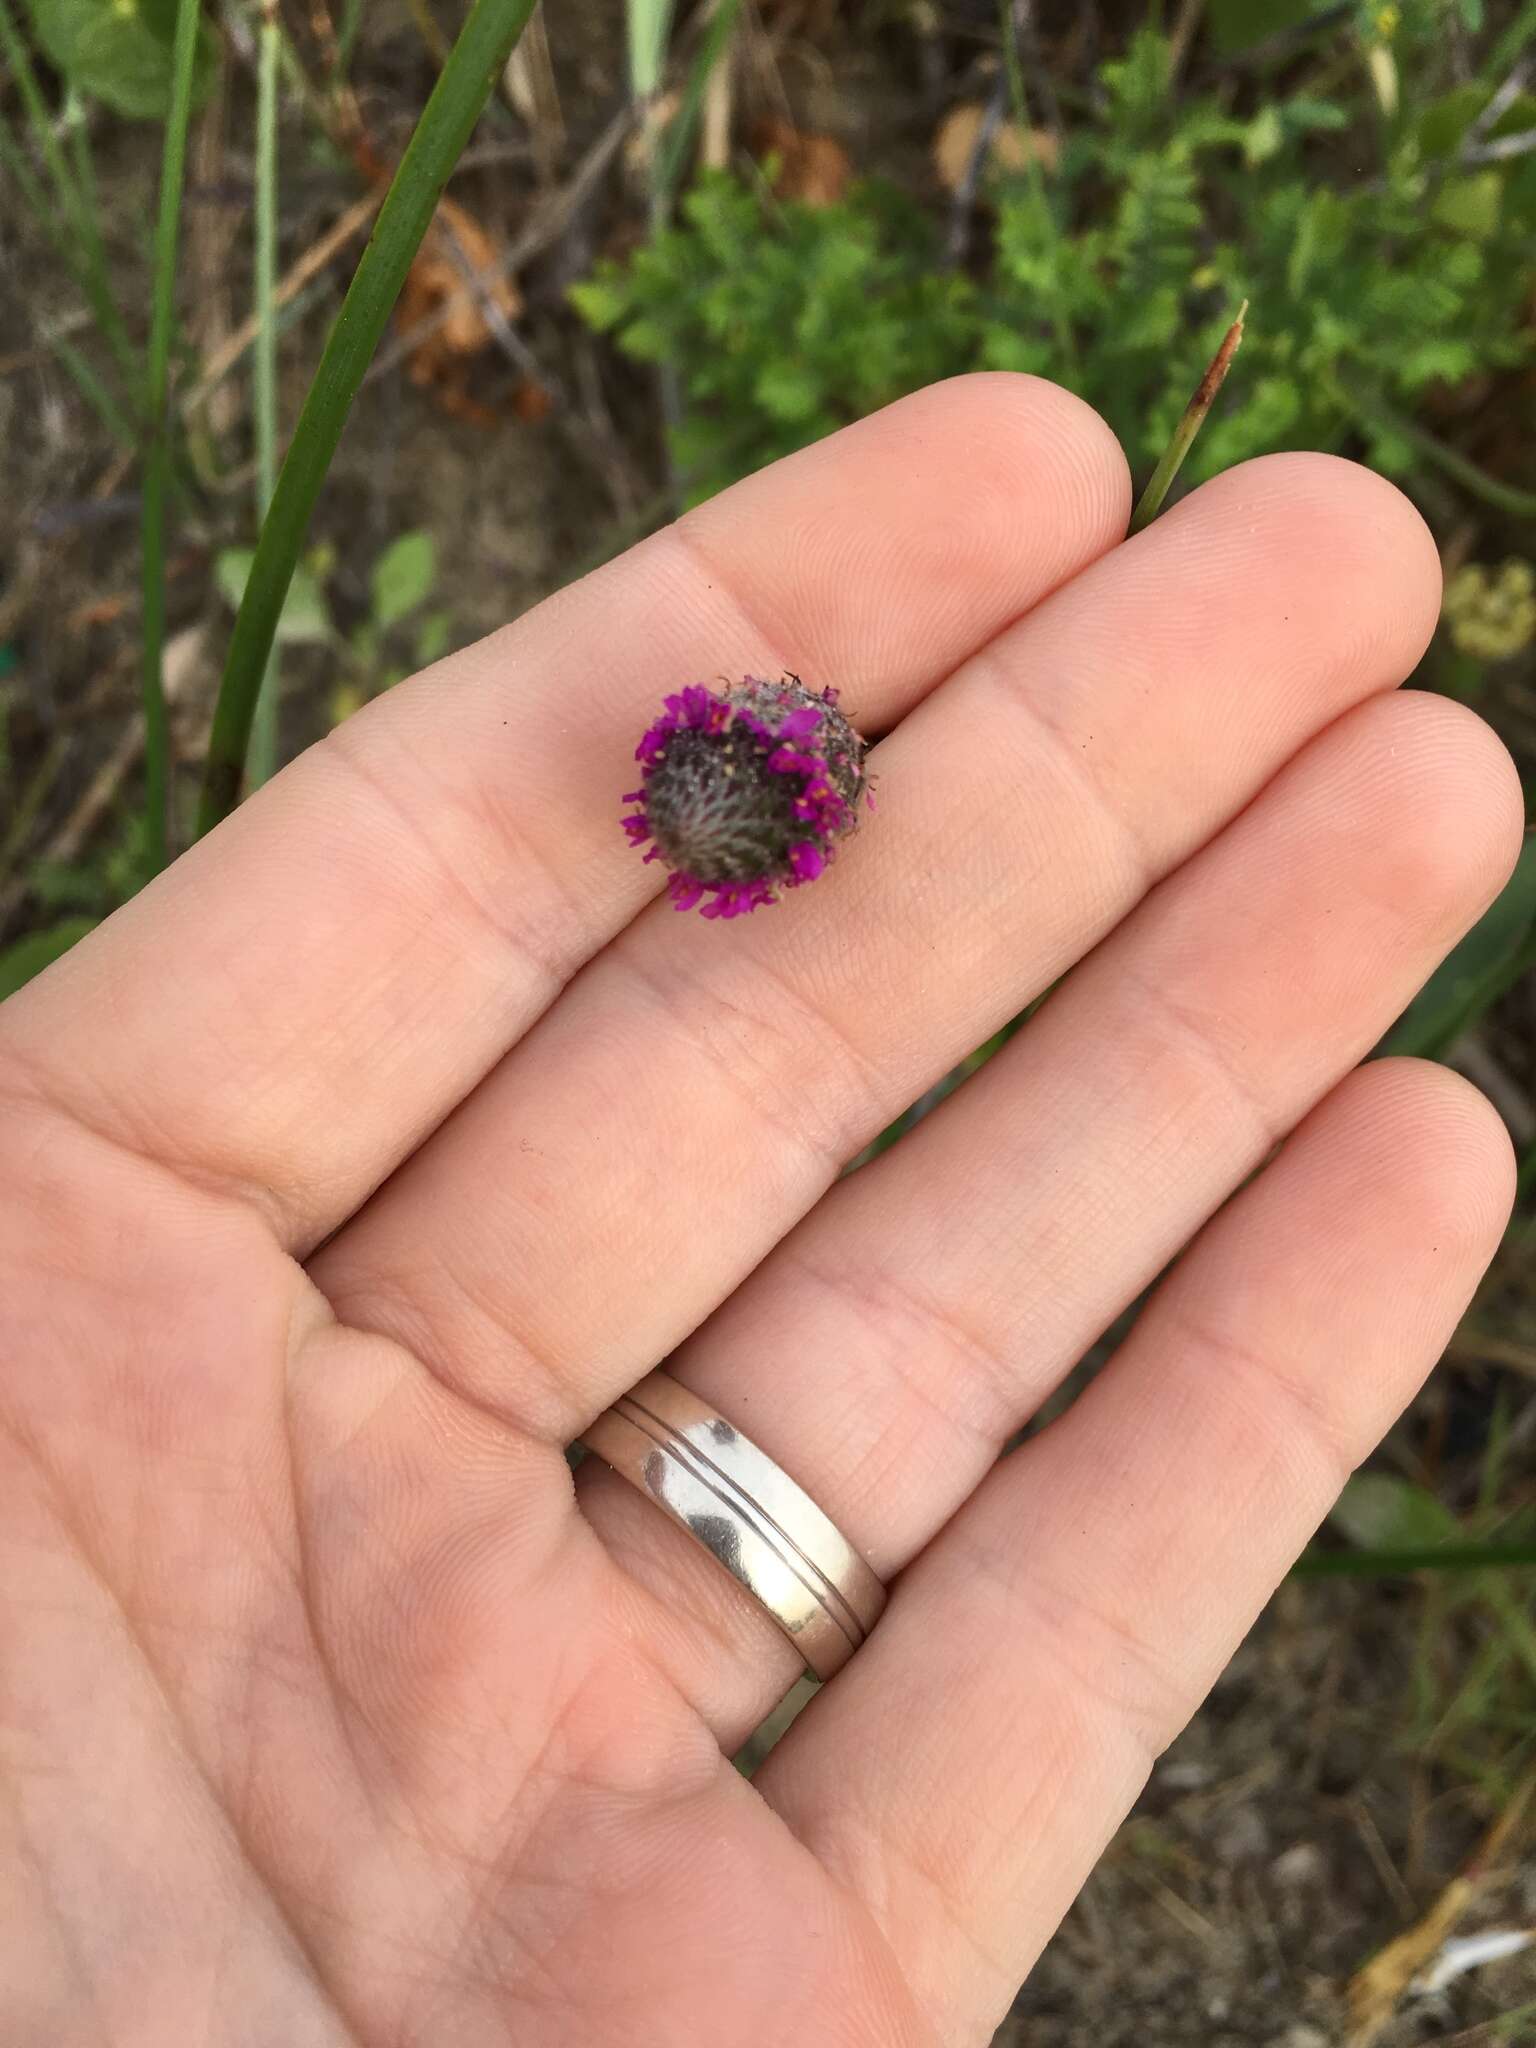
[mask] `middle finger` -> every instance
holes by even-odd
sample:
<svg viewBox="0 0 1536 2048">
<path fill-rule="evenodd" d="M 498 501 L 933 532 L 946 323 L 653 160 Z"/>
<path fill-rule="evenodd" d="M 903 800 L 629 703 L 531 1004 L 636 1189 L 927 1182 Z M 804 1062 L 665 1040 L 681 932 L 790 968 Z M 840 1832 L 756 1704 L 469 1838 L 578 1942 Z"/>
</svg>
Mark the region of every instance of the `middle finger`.
<svg viewBox="0 0 1536 2048">
<path fill-rule="evenodd" d="M 531 1034 L 312 1267 L 343 1320 L 404 1340 L 450 1386 L 552 1440 L 565 1440 L 695 1328 L 826 1189 L 845 1160 L 915 1096 L 1116 925 L 1150 887 L 1226 822 L 1318 728 L 1408 673 L 1432 629 L 1438 585 L 1432 540 L 1404 498 L 1367 472 L 1322 457 L 1271 457 L 1226 474 L 1091 568 L 973 658 L 876 750 L 881 809 L 823 884 L 727 933 L 656 905 L 591 964 Z"/>
</svg>

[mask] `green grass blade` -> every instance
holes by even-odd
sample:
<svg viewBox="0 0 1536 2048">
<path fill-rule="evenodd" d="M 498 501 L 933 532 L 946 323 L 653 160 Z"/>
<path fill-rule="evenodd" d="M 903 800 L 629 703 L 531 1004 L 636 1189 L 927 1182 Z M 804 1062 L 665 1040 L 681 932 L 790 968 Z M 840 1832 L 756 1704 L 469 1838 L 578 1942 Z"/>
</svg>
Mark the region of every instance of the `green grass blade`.
<svg viewBox="0 0 1536 2048">
<path fill-rule="evenodd" d="M 105 246 L 101 233 L 97 189 L 86 114 L 73 91 L 69 92 L 67 119 L 79 205 L 79 229 L 89 302 L 120 370 L 133 389 L 138 369 L 134 351 L 111 289 Z"/>
<path fill-rule="evenodd" d="M 1536 962 L 1536 838 L 1527 839 L 1508 884 L 1476 925 L 1467 933 L 1432 976 L 1385 1039 L 1380 1050 L 1389 1055 L 1442 1058 Z"/>
<path fill-rule="evenodd" d="M 1439 1572 L 1536 1568 L 1536 1544 L 1448 1544 L 1410 1549 L 1364 1549 L 1307 1551 L 1294 1565 L 1289 1576 L 1302 1579 L 1345 1576 L 1397 1577 L 1424 1571 Z"/>
<path fill-rule="evenodd" d="M 178 0 L 173 47 L 171 99 L 166 121 L 154 255 L 150 337 L 146 370 L 144 410 L 146 433 L 142 510 L 142 619 L 146 786 L 146 857 L 153 872 L 164 865 L 167 850 L 170 783 L 170 746 L 162 667 L 165 626 L 165 513 L 171 475 L 171 447 L 168 408 L 170 352 L 175 321 L 175 275 L 199 17 L 198 0 Z"/>
<path fill-rule="evenodd" d="M 300 416 L 263 528 L 232 637 L 212 727 L 197 829 L 205 833 L 238 802 L 250 727 L 282 605 L 316 502 L 350 407 L 449 176 L 533 8 L 534 0 L 476 0 L 434 88 L 382 205 L 369 243 L 355 273 Z"/>
<path fill-rule="evenodd" d="M 274 303 L 276 286 L 277 116 L 281 29 L 273 0 L 266 0 L 259 31 L 257 125 L 254 207 L 255 215 L 254 299 L 258 325 L 251 358 L 256 467 L 255 497 L 258 523 L 265 521 L 274 493 L 276 474 L 276 372 L 277 326 Z M 266 663 L 253 718 L 246 768 L 249 785 L 256 788 L 276 770 L 280 655 L 275 643 Z"/>
</svg>

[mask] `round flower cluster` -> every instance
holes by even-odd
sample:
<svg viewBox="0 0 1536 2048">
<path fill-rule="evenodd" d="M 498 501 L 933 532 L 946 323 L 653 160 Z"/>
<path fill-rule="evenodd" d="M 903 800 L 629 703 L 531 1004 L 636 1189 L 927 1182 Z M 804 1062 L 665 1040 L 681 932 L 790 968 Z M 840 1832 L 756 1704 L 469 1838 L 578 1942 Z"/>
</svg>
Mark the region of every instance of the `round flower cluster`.
<svg viewBox="0 0 1536 2048">
<path fill-rule="evenodd" d="M 662 859 L 671 871 L 669 891 L 676 909 L 685 911 L 701 903 L 704 917 L 732 918 L 778 900 L 775 891 L 813 881 L 832 858 L 834 841 L 856 827 L 859 797 L 868 794 L 864 763 L 868 745 L 838 709 L 835 689 L 816 694 L 791 675 L 776 684 L 748 676 L 720 693 L 698 684 L 665 698 L 663 713 L 646 731 L 635 753 L 643 768 L 642 786 L 622 800 L 638 807 L 621 821 L 632 845 L 649 845 L 645 860 Z"/>
<path fill-rule="evenodd" d="M 1521 654 L 1536 638 L 1536 565 L 1513 557 L 1497 568 L 1468 563 L 1449 579 L 1444 592 L 1443 609 L 1452 639 L 1459 650 L 1489 663 Z"/>
</svg>

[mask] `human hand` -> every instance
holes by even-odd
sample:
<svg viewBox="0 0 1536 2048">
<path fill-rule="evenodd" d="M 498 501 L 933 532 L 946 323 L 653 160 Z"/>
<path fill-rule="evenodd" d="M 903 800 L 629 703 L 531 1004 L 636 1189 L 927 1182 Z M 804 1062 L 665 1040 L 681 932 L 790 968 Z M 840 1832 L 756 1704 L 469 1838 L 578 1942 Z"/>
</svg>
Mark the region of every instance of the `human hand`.
<svg viewBox="0 0 1536 2048">
<path fill-rule="evenodd" d="M 1325 457 L 1277 456 L 1218 478 L 1125 545 L 1126 465 L 1101 422 L 1052 386 L 988 375 L 933 388 L 755 478 L 349 721 L 0 1013 L 0 1870 L 0 2036 L 10 2048 L 102 2044 L 867 2048 L 983 2042 L 1121 1817 L 1360 1458 L 1437 1357 L 1502 1229 L 1512 1188 L 1507 1140 L 1484 1101 L 1443 1069 L 1386 1061 L 1343 1079 L 1505 878 L 1521 832 L 1519 789 L 1498 742 L 1460 706 L 1394 694 L 1434 626 L 1439 566 L 1420 520 L 1388 484 Z M 817 884 L 724 929 L 672 913 L 617 827 L 635 741 L 664 693 L 725 668 L 831 684 L 878 750 L 880 810 Z M 748 1783 L 726 1761 L 798 1670 L 789 1641 L 690 1538 L 594 1458 L 572 1483 L 564 1446 L 669 1353 L 669 1369 L 739 1423 L 895 1582 L 885 1618 Z M 900 1145 L 841 1183 L 838 1170 L 907 1103 L 1081 959 L 1029 1028 Z M 1195 1237 L 1115 1358 L 1065 1416 L 994 1468 L 998 1450 L 1098 1333 Z M 1293 1128 L 1278 1161 L 1200 1228 Z"/>
</svg>

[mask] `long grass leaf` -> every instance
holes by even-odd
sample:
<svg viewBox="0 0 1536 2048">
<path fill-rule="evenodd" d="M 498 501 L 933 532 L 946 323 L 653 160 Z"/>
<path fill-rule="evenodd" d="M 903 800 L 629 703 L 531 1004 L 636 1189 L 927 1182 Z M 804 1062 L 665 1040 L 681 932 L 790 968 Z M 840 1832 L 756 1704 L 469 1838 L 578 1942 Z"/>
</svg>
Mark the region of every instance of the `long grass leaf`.
<svg viewBox="0 0 1536 2048">
<path fill-rule="evenodd" d="M 212 726 L 197 829 L 207 831 L 238 802 L 251 723 L 285 595 L 347 414 L 449 176 L 534 6 L 534 0 L 476 0 L 434 88 L 381 207 L 371 240 L 355 273 L 299 418 L 262 530 L 232 637 Z"/>
<path fill-rule="evenodd" d="M 1536 1544 L 1480 1544 L 1466 1543 L 1386 1550 L 1313 1550 L 1303 1553 L 1292 1568 L 1290 1577 L 1302 1579 L 1342 1576 L 1399 1577 L 1422 1572 L 1450 1572 L 1536 1568 Z"/>
<path fill-rule="evenodd" d="M 171 475 L 170 427 L 168 409 L 170 351 L 174 329 L 176 264 L 199 18 L 198 0 L 178 0 L 173 47 L 171 98 L 165 128 L 154 256 L 150 334 L 144 396 L 146 436 L 142 510 L 142 620 L 146 795 L 146 856 L 153 870 L 164 865 L 168 845 L 170 780 L 169 726 L 163 683 L 163 653 L 165 629 L 165 513 Z"/>
<path fill-rule="evenodd" d="M 252 386 L 256 467 L 255 494 L 258 523 L 264 521 L 274 494 L 276 474 L 276 378 L 277 328 L 276 311 L 277 111 L 281 29 L 274 0 L 265 0 L 259 32 L 257 120 L 254 206 L 255 222 L 254 302 L 257 325 L 252 358 Z M 267 660 L 253 719 L 247 762 L 248 783 L 254 788 L 270 778 L 276 769 L 280 655 L 275 643 Z"/>
</svg>

